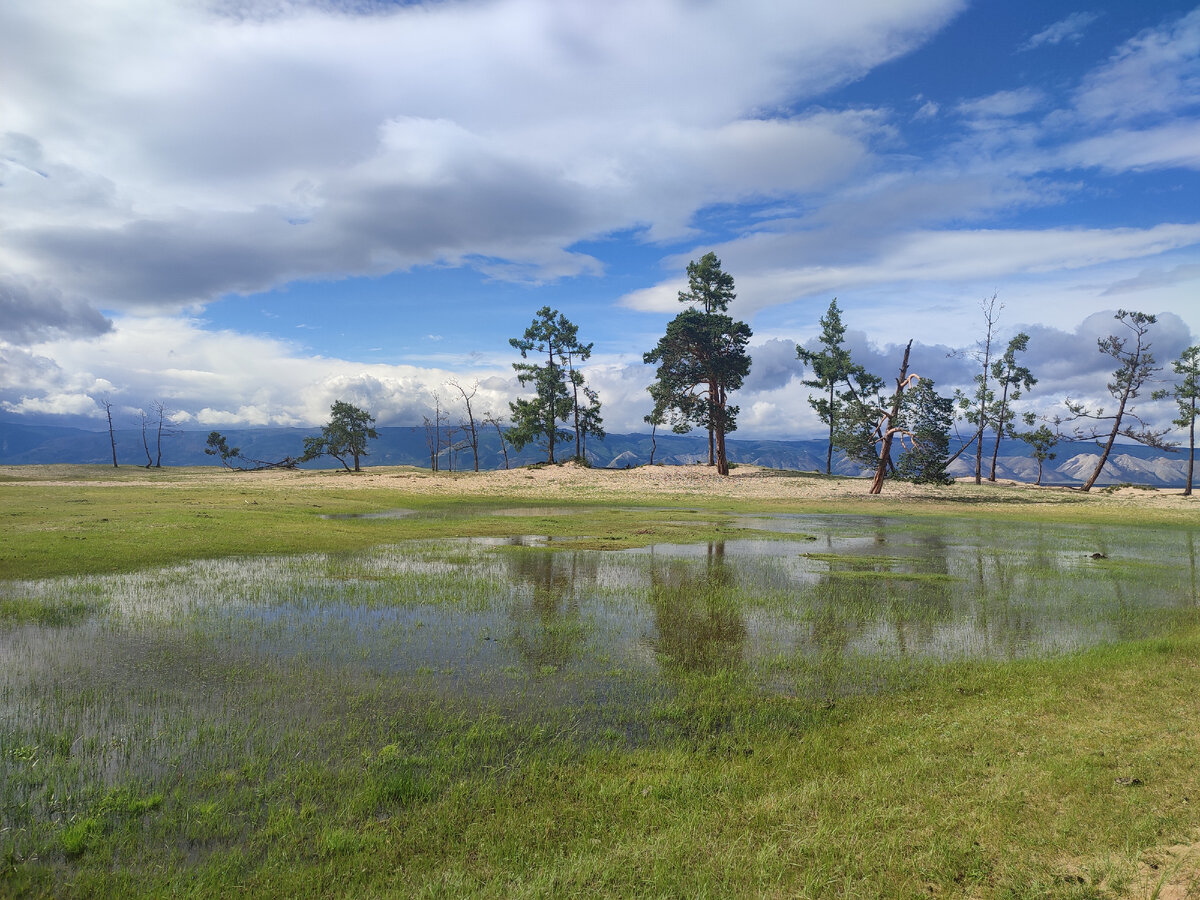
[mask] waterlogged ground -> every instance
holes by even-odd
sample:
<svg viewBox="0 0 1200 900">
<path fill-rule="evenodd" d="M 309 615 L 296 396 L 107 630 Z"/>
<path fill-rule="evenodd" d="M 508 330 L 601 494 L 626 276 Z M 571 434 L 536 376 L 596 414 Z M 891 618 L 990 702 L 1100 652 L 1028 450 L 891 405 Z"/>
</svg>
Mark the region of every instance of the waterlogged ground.
<svg viewBox="0 0 1200 900">
<path fill-rule="evenodd" d="M 742 518 L 748 537 L 614 552 L 567 549 L 538 535 L 405 543 L 351 554 L 207 561 L 133 574 L 0 584 L 0 858 L 16 863 L 68 864 L 122 831 L 155 831 L 145 817 L 178 792 L 187 814 L 145 843 L 181 867 L 270 831 L 282 791 L 288 809 L 367 818 L 442 796 L 467 772 L 511 773 L 526 755 L 557 758 L 603 749 L 635 748 L 728 730 L 731 724 L 694 699 L 716 684 L 726 693 L 829 704 L 848 694 L 894 691 L 928 667 L 955 660 L 1045 655 L 1168 632 L 1197 602 L 1196 532 L 1182 530 L 808 515 Z"/>
</svg>

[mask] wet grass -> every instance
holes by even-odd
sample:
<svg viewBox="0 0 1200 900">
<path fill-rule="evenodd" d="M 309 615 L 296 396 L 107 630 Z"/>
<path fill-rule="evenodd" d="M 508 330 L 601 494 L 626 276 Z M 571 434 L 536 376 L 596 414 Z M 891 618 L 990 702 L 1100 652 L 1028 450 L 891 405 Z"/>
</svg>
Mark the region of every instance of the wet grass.
<svg viewBox="0 0 1200 900">
<path fill-rule="evenodd" d="M 1141 851 L 1186 837 L 1199 826 L 1200 632 L 1195 530 L 944 517 L 779 520 L 774 536 L 739 528 L 729 511 L 531 508 L 516 520 L 491 502 L 464 509 L 392 496 L 292 498 L 274 515 L 236 507 L 246 497 L 180 485 L 150 506 L 145 497 L 104 517 L 166 531 L 203 499 L 228 529 L 209 559 L 162 536 L 143 555 L 129 543 L 65 560 L 66 542 L 6 558 L 11 573 L 0 589 L 0 895 L 64 897 L 209 896 L 791 896 L 1122 897 Z M 46 503 L 46 522 L 70 533 L 77 504 L 31 491 L 23 503 Z M 418 509 L 404 520 L 319 520 L 317 514 L 401 508 Z M 524 540 L 512 536 L 580 537 L 581 542 Z M 594 546 L 642 547 L 625 553 L 596 553 Z"/>
</svg>

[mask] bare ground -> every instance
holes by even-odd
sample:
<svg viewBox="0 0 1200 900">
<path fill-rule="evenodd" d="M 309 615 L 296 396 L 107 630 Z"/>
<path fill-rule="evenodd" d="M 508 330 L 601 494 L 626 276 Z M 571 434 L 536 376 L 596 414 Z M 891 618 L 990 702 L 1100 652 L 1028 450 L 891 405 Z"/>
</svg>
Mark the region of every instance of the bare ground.
<svg viewBox="0 0 1200 900">
<path fill-rule="evenodd" d="M 869 479 L 820 475 L 739 465 L 725 478 L 706 465 L 646 466 L 630 469 L 585 468 L 572 463 L 482 472 L 435 473 L 409 467 L 371 466 L 356 474 L 338 470 L 275 470 L 232 472 L 214 467 L 154 470 L 126 466 L 109 476 L 100 467 L 44 466 L 0 466 L 0 484 L 27 481 L 63 485 L 85 482 L 94 486 L 152 482 L 164 485 L 229 484 L 231 480 L 267 487 L 302 486 L 306 489 L 391 489 L 410 494 L 544 500 L 613 500 L 685 501 L 690 497 L 789 505 L 889 504 L 916 501 L 935 507 L 968 505 L 981 512 L 992 506 L 1011 510 L 1014 503 L 1035 508 L 1084 503 L 1101 515 L 1136 516 L 1139 510 L 1154 511 L 1156 519 L 1200 522 L 1198 497 L 1184 497 L 1181 489 L 1157 489 L 1134 487 L 1098 488 L 1086 494 L 1074 488 L 1038 487 L 1008 480 L 976 485 L 967 479 L 948 486 L 919 485 L 888 480 L 880 497 L 869 496 Z"/>
</svg>

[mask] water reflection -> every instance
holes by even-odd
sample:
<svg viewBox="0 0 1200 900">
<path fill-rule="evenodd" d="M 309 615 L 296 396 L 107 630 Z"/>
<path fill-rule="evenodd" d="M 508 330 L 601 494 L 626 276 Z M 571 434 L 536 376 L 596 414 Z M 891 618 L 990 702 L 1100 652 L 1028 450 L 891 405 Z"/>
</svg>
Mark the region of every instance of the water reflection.
<svg viewBox="0 0 1200 900">
<path fill-rule="evenodd" d="M 17 696 L 20 683 L 132 679 L 150 647 L 200 647 L 214 672 L 275 667 L 350 678 L 401 679 L 436 698 L 473 698 L 480 703 L 626 703 L 676 688 L 690 677 L 727 670 L 765 691 L 822 696 L 880 687 L 883 669 L 898 661 L 1009 657 L 1066 651 L 1097 643 L 1161 633 L 1197 609 L 1197 534 L 1192 530 L 823 516 L 781 516 L 746 520 L 781 533 L 779 539 L 734 539 L 615 552 L 559 550 L 539 537 L 415 542 L 353 554 L 206 562 L 122 576 L 0 583 L 0 600 L 35 613 L 0 620 L 0 698 Z M 107 662 L 95 656 L 101 642 Z"/>
<path fill-rule="evenodd" d="M 704 672 L 740 668 L 747 631 L 739 599 L 731 590 L 733 574 L 726 561 L 726 541 L 710 541 L 704 547 L 704 566 L 699 569 L 676 560 L 650 566 L 649 602 L 654 611 L 655 635 L 652 645 L 664 672 Z"/>
<path fill-rule="evenodd" d="M 597 557 L 576 553 L 562 554 L 533 551 L 505 553 L 504 557 L 507 579 L 513 585 L 512 598 L 508 611 L 510 623 L 508 642 L 516 651 L 527 671 L 536 676 L 552 675 L 565 666 L 577 655 L 585 633 L 580 614 L 580 603 L 575 591 L 576 585 L 596 581 Z"/>
</svg>

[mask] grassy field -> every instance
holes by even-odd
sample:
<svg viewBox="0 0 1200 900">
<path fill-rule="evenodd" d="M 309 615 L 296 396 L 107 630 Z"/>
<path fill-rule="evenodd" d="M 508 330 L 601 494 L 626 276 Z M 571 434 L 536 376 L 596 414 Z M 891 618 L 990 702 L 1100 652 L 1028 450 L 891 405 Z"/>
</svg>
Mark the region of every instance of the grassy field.
<svg viewBox="0 0 1200 900">
<path fill-rule="evenodd" d="M 258 655 L 200 602 L 179 610 L 154 607 L 160 584 L 181 578 L 187 561 L 323 553 L 322 578 L 355 582 L 361 608 L 381 617 L 416 600 L 475 613 L 464 597 L 498 588 L 486 575 L 457 575 L 454 555 L 438 556 L 439 579 L 369 577 L 338 562 L 365 548 L 416 539 L 542 535 L 558 538 L 553 548 L 611 549 L 736 537 L 738 512 L 818 512 L 1045 523 L 1153 525 L 1193 546 L 1199 518 L 1190 503 L 1135 491 L 1099 494 L 966 485 L 866 498 L 860 485 L 795 474 L 724 483 L 635 480 L 591 473 L 434 477 L 397 469 L 356 477 L 317 472 L 267 478 L 218 472 L 54 467 L 0 471 L 0 771 L 4 806 L 0 837 L 0 895 L 68 897 L 195 896 L 417 896 L 1184 897 L 1200 868 L 1200 597 L 1155 638 L 1112 641 L 1068 655 L 1001 661 L 929 661 L 891 674 L 881 689 L 831 697 L 765 692 L 728 664 L 666 669 L 667 689 L 637 699 L 638 720 L 582 724 L 578 704 L 527 711 L 487 700 L 447 703 L 430 687 L 440 672 L 401 677 L 303 651 Z M 140 598 L 137 627 L 123 626 L 89 576 L 115 574 Z M 537 590 L 517 626 L 551 642 L 589 640 L 574 618 L 537 619 Z M 641 688 L 614 663 L 605 704 Z M 248 609 L 257 609 L 253 582 L 215 570 Z M 547 685 L 535 670 L 503 675 L 533 696 Z M 268 640 L 282 639 L 266 614 L 252 624 Z M 867 557 L 853 578 L 868 581 L 879 566 Z M 335 518 L 396 510 L 413 511 L 380 518 Z M 1163 559 L 1164 566 L 1195 567 L 1195 559 Z M 555 550 L 521 551 L 535 561 Z"/>
</svg>

